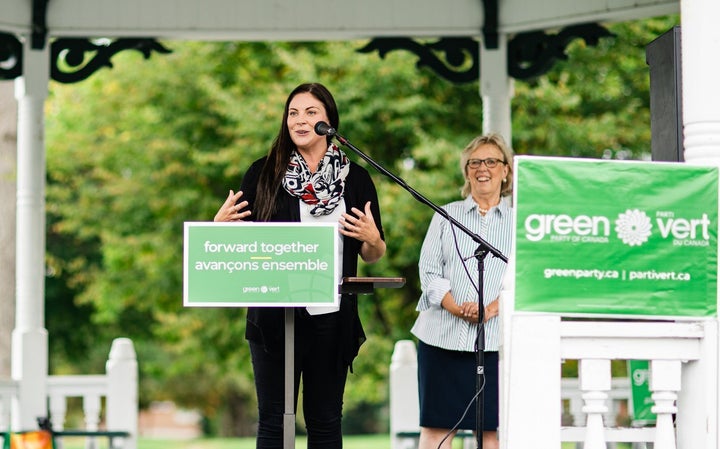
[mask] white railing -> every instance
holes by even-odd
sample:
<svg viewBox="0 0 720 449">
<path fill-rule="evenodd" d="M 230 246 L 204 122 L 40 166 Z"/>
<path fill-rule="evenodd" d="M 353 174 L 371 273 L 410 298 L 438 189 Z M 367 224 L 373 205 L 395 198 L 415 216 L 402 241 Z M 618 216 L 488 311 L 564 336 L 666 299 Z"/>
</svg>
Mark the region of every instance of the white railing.
<svg viewBox="0 0 720 449">
<path fill-rule="evenodd" d="M 610 424 L 616 423 L 620 420 L 625 420 L 629 414 L 628 408 L 632 405 L 632 392 L 629 378 L 625 377 L 613 377 L 611 381 L 611 390 L 607 393 L 610 400 L 610 406 L 607 411 L 603 416 L 604 422 Z M 583 412 L 584 404 L 580 387 L 580 380 L 576 377 L 563 377 L 561 381 L 561 387 L 563 406 L 563 414 L 567 414 L 572 418 L 572 422 L 567 425 L 580 426 L 584 424 L 586 420 L 586 414 Z"/>
<path fill-rule="evenodd" d="M 501 444 L 504 449 L 524 449 L 530 444 L 539 449 L 559 447 L 561 441 L 582 442 L 585 449 L 607 449 L 608 443 L 627 442 L 639 448 L 651 443 L 655 449 L 717 449 L 717 322 L 713 320 L 690 322 L 623 320 L 613 321 L 565 320 L 553 315 L 515 314 L 505 326 L 504 355 L 501 365 L 502 378 L 501 391 Z M 652 427 L 616 427 L 605 418 L 613 388 L 610 366 L 612 360 L 649 360 L 649 389 L 652 401 L 652 411 L 657 417 Z M 563 428 L 557 415 L 561 412 L 556 399 L 561 396 L 560 360 L 579 360 L 579 388 L 582 395 L 582 412 L 586 415 L 580 426 Z"/>
<path fill-rule="evenodd" d="M 86 437 L 86 449 L 98 448 L 97 438 L 111 438 L 112 447 L 121 447 L 125 449 L 136 449 L 138 428 L 138 392 L 137 361 L 132 341 L 126 338 L 118 338 L 113 341 L 106 367 L 106 375 L 56 375 L 47 377 L 48 411 L 54 432 L 76 433 Z M 0 381 L 0 430 L 6 430 L 11 428 L 11 405 L 14 400 L 21 404 L 15 380 Z M 68 402 L 69 398 L 82 398 L 83 428 L 71 430 L 66 429 Z M 62 437 L 56 437 L 56 447 L 62 448 Z M 127 437 L 113 438 L 113 434 L 127 433 Z M 105 415 L 103 416 L 103 398 L 105 402 Z"/>
<path fill-rule="evenodd" d="M 419 434 L 419 407 L 418 402 L 416 346 L 412 340 L 402 340 L 396 342 L 392 358 L 390 370 L 390 413 L 391 449 L 411 449 L 417 447 L 417 438 Z M 573 426 L 563 428 L 563 441 L 583 442 L 585 434 L 585 428 L 580 425 L 585 422 L 586 415 L 583 411 L 584 403 L 578 378 L 561 378 L 562 394 L 560 400 L 566 405 L 562 408 L 570 413 L 573 419 Z M 631 398 L 630 384 L 628 378 L 614 378 L 612 381 L 611 406 L 604 415 L 605 422 L 612 423 L 616 422 L 621 410 L 628 405 Z M 474 441 L 469 441 L 467 445 L 474 448 Z"/>
<path fill-rule="evenodd" d="M 618 425 L 618 421 L 626 419 L 630 416 L 625 416 L 620 413 L 629 409 L 632 404 L 632 393 L 629 377 L 611 378 L 610 390 L 606 391 L 608 404 L 603 401 L 599 410 L 603 425 L 603 436 L 610 449 L 618 447 L 617 443 L 621 442 L 630 443 L 639 443 L 632 447 L 645 447 L 654 440 L 654 428 L 637 426 L 630 427 Z M 588 413 L 585 394 L 582 389 L 582 383 L 580 378 L 561 378 L 561 397 L 563 402 L 568 404 L 566 410 L 572 417 L 572 424 L 561 428 L 561 441 L 568 442 L 584 443 L 587 437 Z M 578 443 L 577 447 L 582 447 Z"/>
<path fill-rule="evenodd" d="M 622 427 L 616 425 L 620 412 L 631 406 L 632 394 L 629 378 L 611 378 L 609 360 L 590 359 L 580 359 L 580 378 L 560 378 L 559 411 L 565 410 L 571 414 L 573 423 L 560 429 L 560 441 L 582 443 L 586 449 L 597 447 L 604 448 L 615 448 L 619 442 L 633 443 L 633 447 L 640 448 L 657 441 L 656 427 Z M 417 364 L 415 344 L 409 340 L 396 341 L 390 368 L 390 428 L 392 449 L 412 449 L 417 447 L 419 412 L 417 393 Z M 652 366 L 655 373 L 651 378 L 654 382 L 655 411 L 658 415 L 658 428 L 667 435 L 663 438 L 668 444 L 664 447 L 674 447 L 675 436 L 672 422 L 666 422 L 675 411 L 674 403 L 679 387 L 679 363 L 654 361 Z M 527 399 L 526 407 L 532 410 L 536 408 L 531 394 Z M 465 438 L 465 447 L 474 447 L 474 438 Z M 559 415 L 556 422 L 562 422 Z"/>
<path fill-rule="evenodd" d="M 10 380 L 0 380 L 0 432 L 10 428 L 11 407 L 13 399 L 17 397 L 18 388 L 15 381 Z"/>
</svg>

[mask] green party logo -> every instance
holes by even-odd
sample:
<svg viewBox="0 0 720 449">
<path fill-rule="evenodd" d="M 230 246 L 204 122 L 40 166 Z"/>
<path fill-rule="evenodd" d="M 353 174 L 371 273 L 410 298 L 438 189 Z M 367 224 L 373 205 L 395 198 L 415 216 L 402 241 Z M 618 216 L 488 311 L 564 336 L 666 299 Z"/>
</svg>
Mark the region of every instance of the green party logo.
<svg viewBox="0 0 720 449">
<path fill-rule="evenodd" d="M 626 245 L 639 247 L 648 241 L 654 232 L 658 232 L 663 240 L 672 239 L 673 246 L 708 246 L 710 238 L 709 230 L 710 220 L 705 212 L 700 218 L 690 218 L 676 217 L 674 211 L 656 211 L 654 224 L 646 212 L 638 209 L 627 209 L 614 220 L 614 230 L 616 237 Z M 612 220 L 606 216 L 596 216 L 582 215 L 572 216 L 565 214 L 529 214 L 524 223 L 527 240 L 534 242 L 544 241 L 559 242 L 610 243 L 612 224 Z"/>
<path fill-rule="evenodd" d="M 615 230 L 618 237 L 626 244 L 630 246 L 637 246 L 641 245 L 647 241 L 651 234 L 652 225 L 650 219 L 645 212 L 636 209 L 632 210 L 628 210 L 624 213 L 620 214 L 618 218 L 615 222 L 616 225 Z"/>
</svg>

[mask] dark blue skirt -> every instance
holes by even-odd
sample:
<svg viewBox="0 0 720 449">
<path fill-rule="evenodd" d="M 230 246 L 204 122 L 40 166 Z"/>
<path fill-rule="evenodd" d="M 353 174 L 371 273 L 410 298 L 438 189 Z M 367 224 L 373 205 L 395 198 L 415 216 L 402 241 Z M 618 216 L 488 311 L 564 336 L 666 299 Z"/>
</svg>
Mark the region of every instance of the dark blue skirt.
<svg viewBox="0 0 720 449">
<path fill-rule="evenodd" d="M 418 345 L 418 375 L 420 414 L 420 426 L 433 428 L 450 429 L 455 427 L 459 429 L 476 430 L 476 403 L 473 399 L 477 392 L 476 382 L 477 362 L 475 352 L 452 351 L 428 345 L 419 340 Z M 499 425 L 498 412 L 498 352 L 484 352 L 483 421 L 483 431 L 496 431 Z"/>
</svg>

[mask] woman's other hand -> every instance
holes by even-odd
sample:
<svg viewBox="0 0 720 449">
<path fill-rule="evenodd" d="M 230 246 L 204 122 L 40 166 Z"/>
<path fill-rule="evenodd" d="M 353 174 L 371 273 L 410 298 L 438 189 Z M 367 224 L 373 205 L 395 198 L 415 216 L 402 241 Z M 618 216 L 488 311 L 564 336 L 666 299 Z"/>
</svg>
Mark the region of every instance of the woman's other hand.
<svg viewBox="0 0 720 449">
<path fill-rule="evenodd" d="M 340 220 L 340 232 L 345 236 L 354 238 L 363 242 L 360 253 L 363 260 L 367 263 L 373 263 L 380 259 L 384 254 L 386 250 L 386 246 L 381 237 L 370 208 L 370 202 L 368 201 L 365 206 L 363 211 L 353 207 L 349 213 L 344 213 Z"/>
<path fill-rule="evenodd" d="M 242 210 L 248 207 L 248 202 L 246 201 L 239 202 L 243 194 L 242 190 L 235 193 L 230 189 L 228 196 L 214 217 L 214 222 L 226 222 L 241 221 L 252 214 L 250 210 Z"/>
</svg>

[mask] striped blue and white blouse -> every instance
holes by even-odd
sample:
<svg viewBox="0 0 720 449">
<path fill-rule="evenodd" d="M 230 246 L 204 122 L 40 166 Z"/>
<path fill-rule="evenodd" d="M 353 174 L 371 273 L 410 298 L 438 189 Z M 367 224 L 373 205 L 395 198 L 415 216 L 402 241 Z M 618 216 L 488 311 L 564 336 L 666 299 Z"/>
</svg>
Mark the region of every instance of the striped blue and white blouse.
<svg viewBox="0 0 720 449">
<path fill-rule="evenodd" d="M 469 301 L 477 302 L 478 260 L 473 256 L 479 245 L 462 231 L 452 226 L 447 219 L 435 212 L 421 248 L 419 271 L 422 292 L 416 309 L 420 313 L 410 332 L 424 343 L 449 350 L 474 351 L 478 326 L 455 316 L 440 306 L 443 297 L 449 290 L 458 304 Z M 509 197 L 502 197 L 501 202 L 484 216 L 479 213 L 477 205 L 469 195 L 465 200 L 449 203 L 443 207 L 452 217 L 500 251 L 507 258 L 510 254 L 512 240 L 513 220 Z M 507 263 L 489 253 L 484 259 L 484 283 L 483 300 L 485 306 L 498 298 L 501 288 Z M 485 323 L 485 351 L 497 351 L 499 347 L 499 317 L 495 316 Z"/>
</svg>

